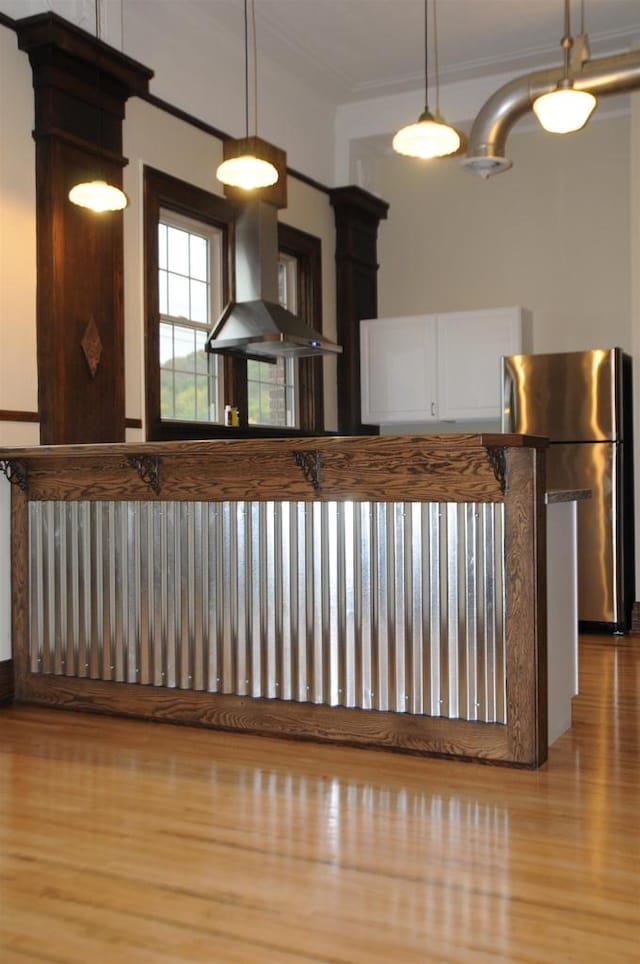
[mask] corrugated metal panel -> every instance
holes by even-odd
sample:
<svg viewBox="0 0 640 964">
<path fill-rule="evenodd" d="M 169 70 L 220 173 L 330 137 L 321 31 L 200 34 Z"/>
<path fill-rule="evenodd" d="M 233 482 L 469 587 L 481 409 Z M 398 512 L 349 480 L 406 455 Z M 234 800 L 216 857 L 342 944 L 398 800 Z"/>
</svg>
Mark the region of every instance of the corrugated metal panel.
<svg viewBox="0 0 640 964">
<path fill-rule="evenodd" d="M 306 502 L 31 502 L 30 507 L 31 670 L 161 686 L 506 723 L 503 509 L 502 504 Z"/>
</svg>

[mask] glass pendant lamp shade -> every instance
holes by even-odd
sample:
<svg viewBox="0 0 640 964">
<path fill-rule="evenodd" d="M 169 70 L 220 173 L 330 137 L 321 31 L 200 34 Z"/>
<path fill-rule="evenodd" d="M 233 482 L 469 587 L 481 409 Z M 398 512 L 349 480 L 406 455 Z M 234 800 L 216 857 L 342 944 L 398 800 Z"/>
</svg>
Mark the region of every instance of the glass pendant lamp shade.
<svg viewBox="0 0 640 964">
<path fill-rule="evenodd" d="M 568 133 L 580 130 L 587 122 L 597 103 L 596 97 L 588 91 L 579 91 L 572 87 L 560 87 L 555 90 L 536 99 L 533 104 L 533 109 L 541 125 L 546 131 L 554 133 Z"/>
<path fill-rule="evenodd" d="M 400 129 L 395 135 L 392 142 L 393 150 L 402 155 L 424 159 L 429 159 L 446 156 L 454 153 L 459 150 L 461 142 L 460 136 L 456 130 L 450 126 L 438 115 L 434 116 L 426 110 L 420 117 L 416 123 L 408 125 Z"/>
<path fill-rule="evenodd" d="M 246 154 L 224 160 L 217 169 L 216 176 L 220 182 L 226 185 L 240 188 L 249 191 L 270 186 L 276 183 L 278 179 L 278 172 L 275 166 L 268 161 L 250 154 Z"/>
<path fill-rule="evenodd" d="M 127 206 L 128 202 L 127 195 L 120 189 L 102 180 L 95 180 L 88 182 L 83 182 L 76 185 L 71 189 L 68 196 L 70 201 L 79 206 L 90 209 L 98 213 L 121 210 Z"/>
</svg>

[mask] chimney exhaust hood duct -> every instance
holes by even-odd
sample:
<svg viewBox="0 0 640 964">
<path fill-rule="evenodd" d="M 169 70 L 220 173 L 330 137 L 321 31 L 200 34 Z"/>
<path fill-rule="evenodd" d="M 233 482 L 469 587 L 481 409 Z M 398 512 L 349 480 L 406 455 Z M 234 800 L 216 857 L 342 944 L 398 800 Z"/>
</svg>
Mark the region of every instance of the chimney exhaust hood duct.
<svg viewBox="0 0 640 964">
<path fill-rule="evenodd" d="M 243 203 L 236 222 L 235 235 L 236 300 L 228 303 L 208 337 L 205 349 L 210 352 L 239 354 L 261 360 L 274 362 L 281 357 L 303 357 L 342 353 L 342 348 L 306 324 L 303 320 L 281 306 L 278 297 L 278 251 L 277 208 L 270 203 L 256 199 Z"/>
<path fill-rule="evenodd" d="M 553 68 L 534 72 L 515 79 L 496 91 L 482 107 L 473 124 L 465 157 L 461 162 L 465 168 L 485 178 L 509 169 L 513 164 L 505 155 L 506 139 L 512 127 L 525 114 L 532 109 L 533 100 L 555 89 L 563 76 L 563 68 Z M 584 62 L 579 72 L 572 73 L 573 87 L 578 90 L 587 90 L 599 97 L 629 91 L 640 88 L 640 50 Z"/>
</svg>

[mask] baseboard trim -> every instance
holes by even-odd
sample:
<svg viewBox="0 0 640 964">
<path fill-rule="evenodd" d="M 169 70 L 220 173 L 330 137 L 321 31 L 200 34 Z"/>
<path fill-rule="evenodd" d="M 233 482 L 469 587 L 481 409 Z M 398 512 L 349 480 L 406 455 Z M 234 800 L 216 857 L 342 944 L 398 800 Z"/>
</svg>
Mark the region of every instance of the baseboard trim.
<svg viewBox="0 0 640 964">
<path fill-rule="evenodd" d="M 640 601 L 635 601 L 632 608 L 631 623 L 631 633 L 640 634 Z"/>
<path fill-rule="evenodd" d="M 0 705 L 7 703 L 13 702 L 14 698 L 14 672 L 13 659 L 10 658 L 5 660 L 0 660 Z"/>
</svg>

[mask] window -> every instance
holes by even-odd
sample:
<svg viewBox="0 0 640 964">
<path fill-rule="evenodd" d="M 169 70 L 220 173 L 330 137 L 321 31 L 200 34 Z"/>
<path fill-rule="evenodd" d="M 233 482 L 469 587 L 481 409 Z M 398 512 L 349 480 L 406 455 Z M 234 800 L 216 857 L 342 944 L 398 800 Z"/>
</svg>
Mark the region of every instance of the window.
<svg viewBox="0 0 640 964">
<path fill-rule="evenodd" d="M 249 425 L 263 425 L 296 427 L 299 423 L 297 397 L 298 365 L 296 359 L 279 359 L 276 364 L 251 360 L 247 364 L 248 414 Z M 278 283 L 279 303 L 295 314 L 298 310 L 297 296 L 298 268 L 297 257 L 280 252 L 278 267 Z"/>
<path fill-rule="evenodd" d="M 158 231 L 160 402 L 161 418 L 203 422 L 220 422 L 223 408 L 222 397 L 222 368 L 219 357 L 205 352 L 206 338 L 212 324 L 223 308 L 222 287 L 222 231 L 161 208 Z"/>
<path fill-rule="evenodd" d="M 234 209 L 229 201 L 146 166 L 144 170 L 145 348 L 147 439 L 154 440 L 224 437 L 230 434 L 256 437 L 284 434 L 309 434 L 323 432 L 322 359 L 283 360 L 274 365 L 232 356 L 214 355 L 204 352 L 205 339 L 230 296 Z M 279 223 L 280 266 L 279 270 L 280 300 L 315 328 L 322 328 L 321 279 L 321 245 L 319 239 Z M 224 405 L 230 404 L 239 408 L 240 428 L 230 429 L 223 424 Z"/>
</svg>

